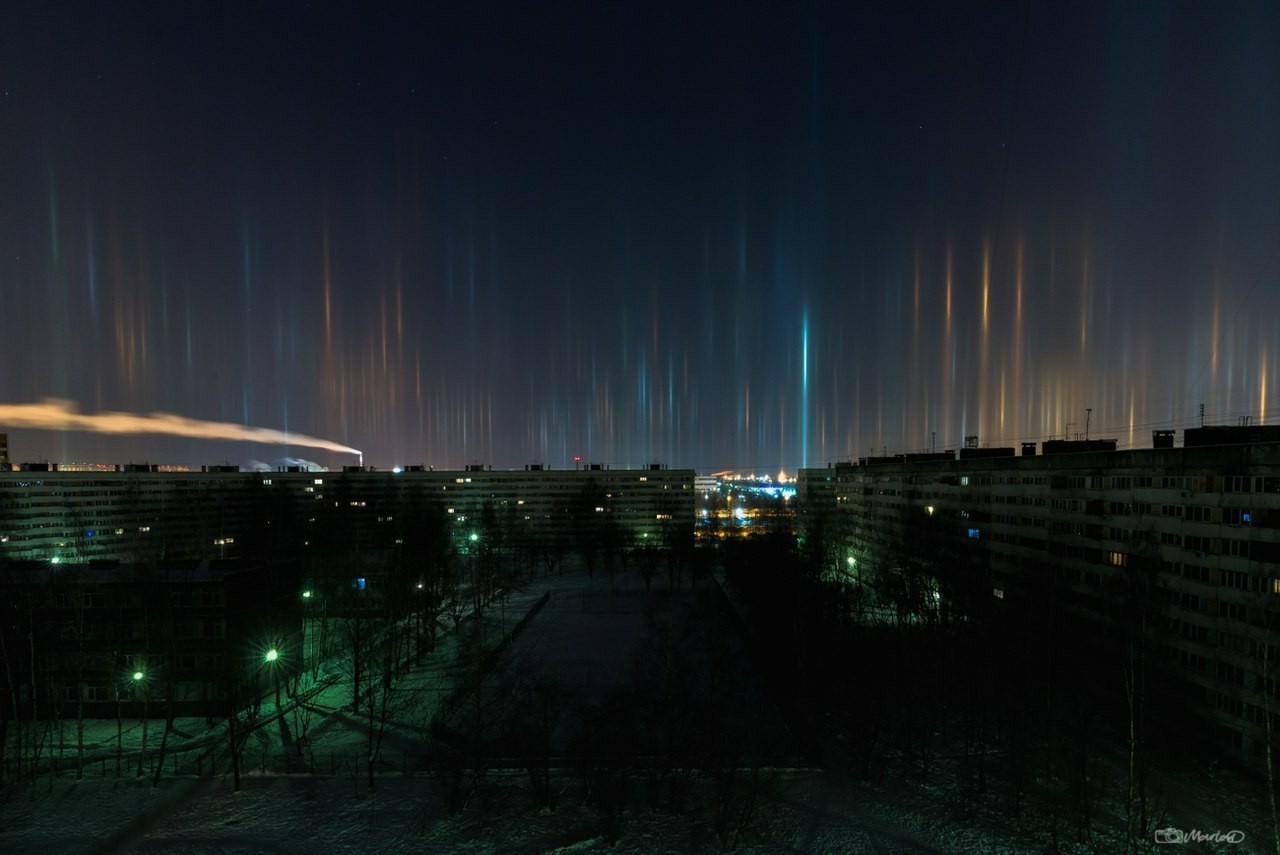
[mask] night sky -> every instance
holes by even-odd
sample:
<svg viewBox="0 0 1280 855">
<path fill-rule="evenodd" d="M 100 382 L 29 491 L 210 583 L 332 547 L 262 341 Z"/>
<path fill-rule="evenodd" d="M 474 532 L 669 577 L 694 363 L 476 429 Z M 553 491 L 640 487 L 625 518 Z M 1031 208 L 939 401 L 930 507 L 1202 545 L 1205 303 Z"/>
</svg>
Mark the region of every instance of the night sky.
<svg viewBox="0 0 1280 855">
<path fill-rule="evenodd" d="M 1275 421 L 1280 377 L 1280 3 L 818 4 L 414 4 L 401 9 L 332 4 L 40 3 L 0 12 L 0 404 L 68 398 L 83 411 L 159 412 L 318 436 L 365 451 L 365 462 L 571 466 L 575 454 L 590 462 L 790 471 L 852 456 L 958 446 L 969 433 L 997 445 L 1085 431 L 1130 445 L 1149 445 L 1151 429 L 1209 423 Z M 268 462 L 295 455 L 337 466 L 353 458 L 319 448 L 10 429 L 14 458 Z"/>
</svg>

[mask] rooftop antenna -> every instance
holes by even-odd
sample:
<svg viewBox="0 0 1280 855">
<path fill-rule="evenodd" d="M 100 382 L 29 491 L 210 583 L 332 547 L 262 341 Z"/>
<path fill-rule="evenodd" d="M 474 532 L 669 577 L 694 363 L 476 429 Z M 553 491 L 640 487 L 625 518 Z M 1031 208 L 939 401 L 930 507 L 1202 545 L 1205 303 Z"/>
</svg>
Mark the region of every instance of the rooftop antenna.
<svg viewBox="0 0 1280 855">
<path fill-rule="evenodd" d="M 1086 423 L 1085 440 L 1088 441 L 1089 437 L 1092 408 L 1086 408 Z"/>
<path fill-rule="evenodd" d="M 1200 427 L 1204 428 L 1204 404 L 1200 402 L 1199 407 Z"/>
</svg>

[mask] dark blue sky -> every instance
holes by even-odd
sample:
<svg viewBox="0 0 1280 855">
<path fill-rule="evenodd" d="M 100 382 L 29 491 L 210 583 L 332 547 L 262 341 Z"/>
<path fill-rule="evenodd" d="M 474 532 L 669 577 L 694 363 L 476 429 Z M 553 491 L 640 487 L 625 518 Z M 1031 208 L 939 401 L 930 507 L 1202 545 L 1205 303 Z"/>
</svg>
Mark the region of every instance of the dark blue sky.
<svg viewBox="0 0 1280 855">
<path fill-rule="evenodd" d="M 957 446 L 968 433 L 997 444 L 1080 431 L 1089 406 L 1096 433 L 1143 445 L 1154 427 L 1186 427 L 1202 401 L 1213 420 L 1272 419 L 1280 370 L 1280 6 L 1252 3 L 775 5 L 465 4 L 442 8 L 315 4 L 37 4 L 5 11 L 0 28 L 0 288 L 0 404 L 67 398 L 86 410 L 156 411 L 311 434 L 361 448 L 375 465 L 594 461 L 787 470 L 871 451 Z M 140 438 L 103 442 L 87 434 L 14 429 L 14 457 L 270 461 L 285 452 L 265 446 Z"/>
</svg>

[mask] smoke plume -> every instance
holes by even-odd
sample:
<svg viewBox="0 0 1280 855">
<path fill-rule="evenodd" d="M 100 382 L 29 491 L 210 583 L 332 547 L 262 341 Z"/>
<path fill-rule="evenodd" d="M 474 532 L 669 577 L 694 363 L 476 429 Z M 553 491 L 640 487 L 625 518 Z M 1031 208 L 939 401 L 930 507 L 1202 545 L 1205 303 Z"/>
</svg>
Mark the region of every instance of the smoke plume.
<svg viewBox="0 0 1280 855">
<path fill-rule="evenodd" d="M 273 429 L 188 418 L 174 414 L 159 412 L 143 414 L 108 412 L 89 414 L 78 412 L 75 402 L 49 398 L 34 404 L 0 404 L 0 427 L 82 431 L 115 435 L 132 435 L 143 434 L 176 436 L 192 438 L 251 442 L 276 445 L 285 444 L 359 455 L 359 450 L 329 440 Z"/>
</svg>

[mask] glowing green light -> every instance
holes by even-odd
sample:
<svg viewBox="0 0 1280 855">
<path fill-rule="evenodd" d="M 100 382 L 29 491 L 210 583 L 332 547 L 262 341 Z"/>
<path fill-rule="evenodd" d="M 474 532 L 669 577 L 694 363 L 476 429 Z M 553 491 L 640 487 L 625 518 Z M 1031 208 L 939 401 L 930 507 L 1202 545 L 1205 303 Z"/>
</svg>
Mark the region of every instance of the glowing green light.
<svg viewBox="0 0 1280 855">
<path fill-rule="evenodd" d="M 266 662 L 273 662 L 277 660 L 279 655 L 278 650 L 273 648 L 266 652 L 265 656 Z"/>
<path fill-rule="evenodd" d="M 133 681 L 141 681 L 144 677 L 143 671 L 135 671 L 132 676 Z"/>
<path fill-rule="evenodd" d="M 470 542 L 474 542 L 478 541 L 479 537 L 477 533 L 474 532 L 469 535 Z"/>
<path fill-rule="evenodd" d="M 305 599 L 310 599 L 312 596 L 312 591 L 308 590 L 302 592 L 302 597 Z"/>
<path fill-rule="evenodd" d="M 51 563 L 55 565 L 60 564 L 61 560 L 60 556 L 55 555 L 51 559 Z"/>
</svg>

